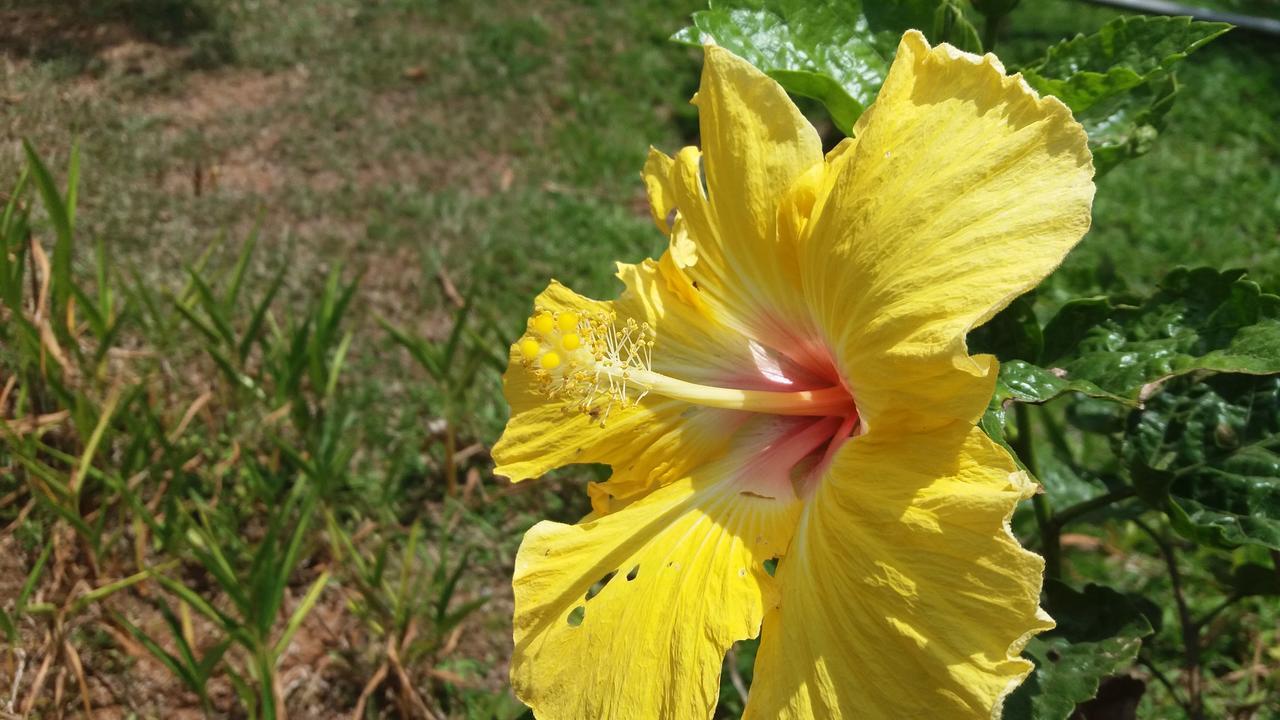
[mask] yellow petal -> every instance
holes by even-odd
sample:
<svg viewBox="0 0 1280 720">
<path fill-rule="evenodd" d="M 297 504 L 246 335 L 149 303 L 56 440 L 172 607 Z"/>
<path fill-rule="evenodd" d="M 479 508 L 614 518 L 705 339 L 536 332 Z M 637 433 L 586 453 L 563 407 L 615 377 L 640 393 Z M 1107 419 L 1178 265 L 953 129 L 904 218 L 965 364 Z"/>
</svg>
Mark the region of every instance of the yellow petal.
<svg viewBox="0 0 1280 720">
<path fill-rule="evenodd" d="M 821 142 L 816 132 L 776 82 L 722 47 L 706 46 L 701 87 L 693 102 L 698 106 L 703 150 L 685 147 L 670 164 L 669 185 L 685 234 L 680 247 L 673 235 L 672 254 L 678 268 L 700 292 L 701 297 L 721 322 L 772 346 L 782 348 L 798 360 L 806 360 L 809 318 L 798 293 L 799 271 L 794 246 L 780 244 L 776 230 L 778 206 L 785 192 L 799 176 L 822 161 Z"/>
<path fill-rule="evenodd" d="M 700 89 L 694 101 L 698 108 L 708 194 L 723 238 L 727 241 L 724 247 L 706 249 L 723 253 L 726 260 L 747 262 L 746 270 L 751 276 L 770 276 L 775 214 L 780 197 L 797 177 L 822 159 L 821 142 L 816 132 L 779 85 L 750 64 L 721 47 L 707 45 Z"/>
<path fill-rule="evenodd" d="M 503 389 L 513 414 L 493 450 L 495 474 L 519 481 L 539 476 L 554 468 L 577 463 L 609 463 L 616 471 L 612 482 L 593 493 L 597 512 L 604 512 L 647 489 L 687 474 L 692 468 L 724 453 L 731 432 L 745 420 L 744 413 L 706 408 L 649 394 L 635 407 L 611 409 L 607 418 L 579 413 L 572 399 L 549 400 L 524 362 L 526 349 L 522 340 L 513 347 Z M 616 302 L 588 300 L 554 281 L 534 304 L 545 312 L 535 315 L 532 324 L 555 328 L 559 316 L 591 317 L 603 313 L 648 324 L 654 329 L 653 370 L 686 380 L 712 385 L 750 388 L 762 386 L 765 372 L 804 378 L 803 373 L 735 332 L 711 320 L 672 289 L 675 280 L 663 273 L 653 260 L 636 265 L 618 264 L 618 276 L 627 288 Z"/>
<path fill-rule="evenodd" d="M 762 562 L 783 552 L 795 522 L 799 504 L 740 494 L 734 480 L 747 453 L 735 453 L 687 478 L 664 486 L 616 513 L 572 526 L 543 521 L 528 532 L 517 556 L 515 574 L 515 648 L 510 679 L 517 694 L 543 720 L 602 718 L 645 720 L 707 720 L 716 704 L 722 659 L 733 642 L 757 635 L 766 606 L 773 602 L 772 581 Z M 591 588 L 605 578 L 602 590 Z"/>
<path fill-rule="evenodd" d="M 637 427 L 626 453 L 617 453 L 601 461 L 610 463 L 613 471 L 607 481 L 589 485 L 588 490 L 594 512 L 600 516 L 619 510 L 652 489 L 688 475 L 705 462 L 722 455 L 729 449 L 734 433 L 752 417 L 750 413 L 684 407 L 681 417 L 669 419 L 659 432 L 645 427 Z"/>
<path fill-rule="evenodd" d="M 702 422 L 735 424 L 736 412 L 691 407 L 685 403 L 651 395 L 635 407 L 613 409 L 602 427 L 603 418 L 578 412 L 572 399 L 549 400 L 523 359 L 530 350 L 522 340 L 513 345 L 509 365 L 504 378 L 504 391 L 512 413 L 503 435 L 494 446 L 495 474 L 517 481 L 537 477 L 555 468 L 570 464 L 604 462 L 635 475 L 653 476 L 655 484 L 668 478 L 666 471 L 656 472 L 657 465 L 666 463 L 677 473 L 722 452 L 726 442 L 725 436 L 702 431 Z M 643 273 L 626 267 L 627 281 L 637 283 L 620 313 L 615 303 L 586 299 L 554 281 L 534 304 L 543 310 L 530 321 L 534 329 L 555 327 L 554 313 L 584 317 L 616 312 L 625 319 L 630 309 L 645 307 L 641 299 L 649 293 L 664 298 L 667 293 L 644 285 L 655 285 L 656 269 Z M 654 454 L 653 449 L 675 454 L 679 462 Z M 537 360 L 541 365 L 555 352 L 547 352 Z"/>
<path fill-rule="evenodd" d="M 973 421 L 987 404 L 994 361 L 968 358 L 964 344 L 965 334 L 1044 278 L 1088 229 L 1093 192 L 1091 159 L 1084 132 L 1065 106 L 1054 98 L 1038 98 L 1018 76 L 1007 77 L 993 56 L 978 58 L 945 45 L 932 49 L 917 31 L 905 33 L 888 77 L 874 105 L 858 122 L 857 142 L 833 160 L 835 176 L 827 197 L 817 200 L 801 255 L 804 295 L 841 366 L 870 431 L 886 423 L 887 413 L 909 411 L 933 417 L 910 421 L 924 427 L 958 419 Z"/>
<path fill-rule="evenodd" d="M 892 439 L 862 436 L 843 448 L 807 508 L 789 550 L 776 569 L 782 602 L 766 616 L 746 718 L 766 719 L 855 718 L 990 718 L 997 704 L 1033 667 L 1017 655 L 1030 636 L 1053 625 L 1038 607 L 1043 561 L 1020 547 L 1007 528 L 1016 502 L 1030 492 L 1030 483 L 1008 456 L 976 429 L 957 423 L 929 433 Z"/>
<path fill-rule="evenodd" d="M 651 214 L 656 226 L 665 234 L 671 234 L 671 216 L 675 208 L 675 199 L 674 190 L 671 184 L 671 170 L 673 163 L 672 159 L 660 151 L 651 147 L 642 172 L 642 177 L 648 197 Z"/>
</svg>

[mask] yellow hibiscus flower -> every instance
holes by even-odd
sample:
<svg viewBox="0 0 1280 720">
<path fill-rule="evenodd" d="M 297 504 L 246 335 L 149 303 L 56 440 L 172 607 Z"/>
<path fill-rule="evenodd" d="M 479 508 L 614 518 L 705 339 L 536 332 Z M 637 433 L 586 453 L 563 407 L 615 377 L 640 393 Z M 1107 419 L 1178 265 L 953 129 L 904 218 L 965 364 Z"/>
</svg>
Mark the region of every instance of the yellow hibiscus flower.
<svg viewBox="0 0 1280 720">
<path fill-rule="evenodd" d="M 849 138 L 824 157 L 819 137 L 778 84 L 723 48 L 708 46 L 698 95 L 702 149 L 684 148 L 673 159 L 653 150 L 643 172 L 655 221 L 671 240 L 661 260 L 618 266 L 625 290 L 616 301 L 589 300 L 554 282 L 538 299 L 525 336 L 514 344 L 504 384 L 513 415 L 494 452 L 498 473 L 519 482 L 571 462 L 609 463 L 614 474 L 589 488 L 594 512 L 576 526 L 542 521 L 528 532 L 516 558 L 512 686 L 541 719 L 709 718 L 716 704 L 722 660 L 733 642 L 761 635 L 747 718 L 988 718 L 1032 667 L 1017 655 L 1029 637 L 1053 624 L 1038 607 L 1043 561 L 1020 547 L 1009 531 L 1009 516 L 1034 487 L 1010 457 L 974 427 L 993 392 L 998 363 L 966 352 L 966 334 L 1046 276 L 1088 229 L 1094 187 L 1085 133 L 1058 99 L 1041 98 L 991 56 L 972 55 L 906 32 L 884 86 Z"/>
</svg>

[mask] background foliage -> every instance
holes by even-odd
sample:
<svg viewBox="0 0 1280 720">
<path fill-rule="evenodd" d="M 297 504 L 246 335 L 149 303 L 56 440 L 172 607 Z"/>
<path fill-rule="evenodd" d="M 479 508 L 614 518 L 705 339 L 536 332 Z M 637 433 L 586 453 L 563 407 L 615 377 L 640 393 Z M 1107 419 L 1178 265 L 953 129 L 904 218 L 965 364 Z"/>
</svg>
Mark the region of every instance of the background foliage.
<svg viewBox="0 0 1280 720">
<path fill-rule="evenodd" d="M 39 718 L 94 711 L 110 717 L 236 716 L 516 718 L 525 713 L 506 688 L 512 558 L 523 531 L 542 516 L 572 522 L 587 510 L 582 484 L 601 470 L 581 467 L 517 489 L 491 479 L 486 449 L 506 419 L 498 382 L 506 345 L 523 327 L 530 299 L 552 274 L 592 295 L 612 292 L 611 262 L 659 253 L 637 174 L 649 143 L 668 150 L 696 140 L 697 51 L 679 46 L 708 34 L 770 72 L 802 101 L 831 144 L 874 97 L 900 30 L 910 25 L 969 49 L 992 48 L 1038 90 L 1062 96 L 1088 128 L 1101 173 L 1092 232 L 1050 281 L 971 336 L 972 347 L 1002 356 L 1001 384 L 983 427 L 1014 449 L 1046 490 L 1015 517 L 1015 531 L 1050 561 L 1045 603 L 1060 625 L 1027 647 L 1038 671 L 1006 706 L 1006 717 L 1272 717 L 1277 712 L 1280 518 L 1280 242 L 1280 61 L 1274 40 L 1175 19 L 1131 17 L 1075 2 L 652 2 L 633 4 L 563 2 L 87 0 L 62 4 L 0 2 L 0 178 L 0 712 Z M 720 716 L 736 717 L 749 690 L 753 643 L 742 643 L 727 657 Z"/>
</svg>

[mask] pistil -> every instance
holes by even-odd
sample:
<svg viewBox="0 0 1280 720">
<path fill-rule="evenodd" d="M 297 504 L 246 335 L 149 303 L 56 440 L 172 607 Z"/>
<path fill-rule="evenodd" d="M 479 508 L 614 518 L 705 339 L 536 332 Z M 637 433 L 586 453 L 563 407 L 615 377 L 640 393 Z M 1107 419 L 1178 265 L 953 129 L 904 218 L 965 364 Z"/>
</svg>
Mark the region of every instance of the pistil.
<svg viewBox="0 0 1280 720">
<path fill-rule="evenodd" d="M 703 385 L 669 377 L 655 372 L 642 370 L 619 371 L 604 367 L 601 371 L 637 390 L 640 396 L 649 393 L 708 407 L 790 416 L 841 416 L 853 411 L 853 402 L 848 392 L 840 385 L 821 389 L 786 392 L 751 390 Z"/>
<path fill-rule="evenodd" d="M 700 406 L 777 415 L 822 417 L 847 416 L 855 411 L 850 393 L 839 385 L 819 389 L 792 391 L 756 390 L 705 385 L 671 377 L 653 370 L 652 353 L 655 342 L 652 327 L 629 319 L 619 326 L 608 315 L 583 316 L 570 312 L 551 312 L 539 309 L 529 321 L 527 334 L 515 345 L 519 356 L 549 397 L 570 400 L 577 409 L 604 423 L 613 409 L 633 406 L 650 393 Z"/>
</svg>

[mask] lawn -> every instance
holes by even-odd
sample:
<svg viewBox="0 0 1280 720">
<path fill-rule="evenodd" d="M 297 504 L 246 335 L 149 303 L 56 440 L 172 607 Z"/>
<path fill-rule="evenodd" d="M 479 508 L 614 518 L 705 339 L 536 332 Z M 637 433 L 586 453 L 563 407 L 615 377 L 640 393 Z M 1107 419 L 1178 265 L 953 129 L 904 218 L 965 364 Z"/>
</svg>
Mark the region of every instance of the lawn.
<svg viewBox="0 0 1280 720">
<path fill-rule="evenodd" d="M 38 468 L 0 450 L 0 607 L 16 617 L 10 652 L 0 655 L 0 708 L 11 694 L 34 717 L 55 717 L 88 703 L 104 717 L 193 717 L 234 712 L 246 690 L 221 670 L 202 680 L 199 658 L 222 654 L 241 671 L 276 651 L 273 690 L 295 717 L 399 716 L 513 718 L 524 712 L 507 689 L 513 557 L 525 530 L 542 518 L 573 522 L 589 510 L 584 485 L 605 469 L 573 469 L 518 487 L 493 477 L 488 451 L 507 418 L 499 379 L 509 343 L 523 331 L 533 297 L 552 277 L 597 298 L 616 293 L 612 263 L 658 256 L 666 242 L 649 218 L 639 171 L 650 144 L 670 152 L 697 141 L 696 114 L 688 102 L 698 83 L 699 53 L 668 41 L 699 2 L 363 0 L 116 0 L 52 5 L 36 0 L 0 0 L 0 207 L 29 163 L 21 142 L 26 139 L 64 186 L 73 154 L 80 165 L 71 273 L 104 320 L 102 328 L 62 338 L 84 348 L 75 373 L 55 379 L 18 346 L 0 347 L 0 382 L 21 375 L 30 412 L 69 415 L 10 441 L 33 451 Z M 1280 289 L 1280 50 L 1273 39 L 1233 32 L 1183 63 L 1176 106 L 1150 153 L 1100 178 L 1091 233 L 1041 292 L 1050 304 L 1091 292 L 1144 291 L 1177 264 L 1241 267 L 1272 292 Z M 1055 0 L 1023 4 L 1010 18 L 996 51 L 1014 68 L 1050 39 L 1096 29 L 1117 12 Z M 1130 561 L 1145 540 L 1115 535 L 1074 551 L 1095 554 L 1099 574 Z M 1276 611 L 1259 602 L 1250 622 L 1245 645 L 1275 638 Z M 35 238 L 52 249 L 58 219 L 31 193 Z M 1131 562 L 1133 587 L 1160 593 L 1159 568 Z M 725 716 L 741 702 L 726 682 Z M 804 106 L 833 139 L 820 106 Z M 1165 710 L 1154 682 L 1148 714 Z"/>
</svg>

